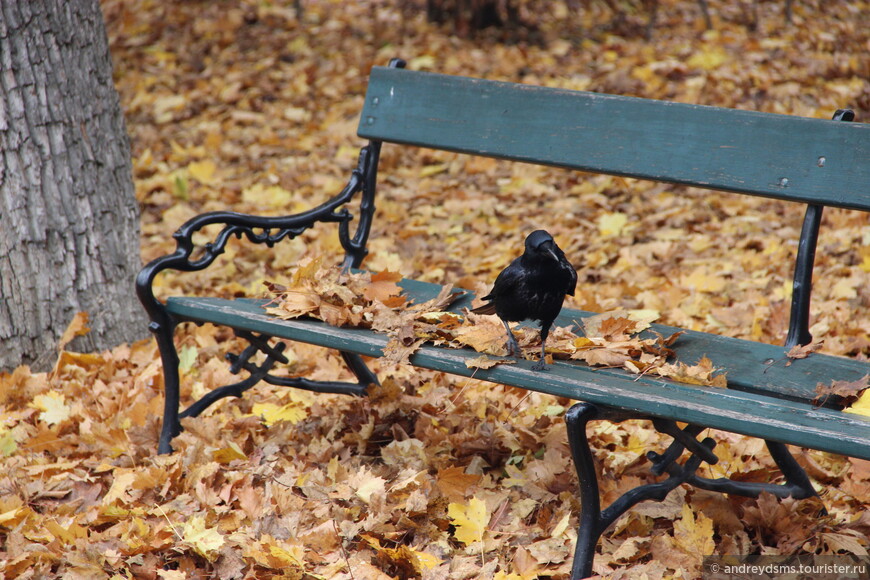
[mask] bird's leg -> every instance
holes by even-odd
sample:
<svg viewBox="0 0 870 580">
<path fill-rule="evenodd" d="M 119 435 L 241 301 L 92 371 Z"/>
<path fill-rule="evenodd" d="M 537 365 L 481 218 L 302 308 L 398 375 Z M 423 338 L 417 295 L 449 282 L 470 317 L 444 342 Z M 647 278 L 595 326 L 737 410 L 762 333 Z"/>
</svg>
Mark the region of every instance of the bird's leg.
<svg viewBox="0 0 870 580">
<path fill-rule="evenodd" d="M 545 362 L 545 344 L 553 321 L 546 323 L 542 322 L 540 334 L 541 338 L 541 355 L 540 360 L 531 367 L 534 371 L 542 371 L 547 369 Z"/>
<path fill-rule="evenodd" d="M 508 341 L 507 348 L 509 356 L 517 357 L 521 357 L 522 353 L 517 341 L 507 321 L 502 320 L 507 332 L 508 336 Z"/>
</svg>

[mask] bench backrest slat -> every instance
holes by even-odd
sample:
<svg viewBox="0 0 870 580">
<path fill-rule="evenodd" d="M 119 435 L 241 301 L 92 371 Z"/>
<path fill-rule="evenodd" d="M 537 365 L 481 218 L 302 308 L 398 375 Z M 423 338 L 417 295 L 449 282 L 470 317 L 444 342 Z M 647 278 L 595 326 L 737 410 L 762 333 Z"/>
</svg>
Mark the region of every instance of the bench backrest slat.
<svg viewBox="0 0 870 580">
<path fill-rule="evenodd" d="M 712 189 L 870 211 L 870 125 L 591 93 L 381 67 L 373 67 L 357 134 L 364 138 L 587 171 L 684 184 Z"/>
</svg>

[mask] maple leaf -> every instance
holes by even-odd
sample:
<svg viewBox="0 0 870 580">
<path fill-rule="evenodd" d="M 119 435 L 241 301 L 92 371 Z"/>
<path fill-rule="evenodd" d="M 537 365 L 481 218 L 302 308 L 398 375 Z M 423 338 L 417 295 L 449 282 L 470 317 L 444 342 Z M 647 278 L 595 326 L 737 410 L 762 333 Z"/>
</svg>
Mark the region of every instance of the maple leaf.
<svg viewBox="0 0 870 580">
<path fill-rule="evenodd" d="M 379 539 L 369 534 L 362 534 L 361 536 L 366 542 L 370 546 L 375 549 L 378 559 L 384 561 L 390 566 L 407 570 L 411 575 L 418 576 L 422 575 L 426 570 L 430 570 L 438 566 L 442 562 L 439 558 L 431 554 L 417 550 L 405 544 L 401 544 L 396 548 L 383 547 Z"/>
<path fill-rule="evenodd" d="M 449 499 L 459 501 L 463 500 L 469 494 L 469 490 L 480 481 L 481 476 L 477 474 L 466 473 L 465 469 L 461 467 L 448 467 L 437 472 L 436 485 L 441 492 Z"/>
<path fill-rule="evenodd" d="M 400 281 L 402 277 L 399 273 L 386 270 L 372 275 L 370 282 L 363 290 L 363 296 L 370 301 L 379 301 L 389 306 L 399 306 L 403 304 L 404 300 L 396 304 L 394 298 L 398 298 L 402 290 L 400 286 L 396 283 Z"/>
<path fill-rule="evenodd" d="M 505 354 L 506 339 L 504 327 L 490 316 L 485 316 L 469 314 L 467 319 L 473 324 L 460 327 L 454 333 L 454 339 L 458 344 L 469 346 L 476 351 L 496 355 Z"/>
<path fill-rule="evenodd" d="M 367 504 L 371 503 L 376 496 L 383 496 L 387 480 L 378 476 L 373 475 L 373 473 L 367 470 L 363 470 L 354 476 L 353 480 L 349 483 L 355 487 L 354 494 Z"/>
<path fill-rule="evenodd" d="M 857 400 L 850 406 L 844 409 L 844 412 L 852 413 L 870 417 L 870 390 L 865 390 Z"/>
<path fill-rule="evenodd" d="M 629 335 L 638 333 L 649 328 L 650 324 L 660 316 L 656 310 L 617 310 L 583 318 L 584 332 L 588 338 L 603 338 L 611 341 L 628 339 Z"/>
<path fill-rule="evenodd" d="M 107 507 L 119 500 L 127 501 L 127 491 L 131 489 L 135 480 L 137 479 L 138 475 L 134 470 L 116 469 L 114 474 L 114 478 L 111 486 L 102 499 L 102 504 Z"/>
<path fill-rule="evenodd" d="M 37 395 L 33 400 L 31 406 L 42 411 L 39 416 L 40 419 L 49 425 L 57 425 L 69 419 L 71 413 L 71 409 L 65 402 L 65 398 L 63 394 L 52 390 L 45 394 Z"/>
<path fill-rule="evenodd" d="M 58 342 L 58 350 L 64 350 L 67 345 L 74 339 L 79 336 L 82 336 L 88 333 L 90 329 L 87 325 L 89 321 L 89 317 L 87 312 L 78 312 L 69 324 Z"/>
<path fill-rule="evenodd" d="M 213 451 L 212 454 L 213 459 L 219 463 L 224 464 L 228 464 L 234 460 L 245 460 L 247 457 L 238 445 L 237 443 L 231 441 L 228 447 L 221 448 Z"/>
<path fill-rule="evenodd" d="M 718 373 L 719 369 L 714 367 L 711 360 L 705 356 L 700 359 L 696 365 L 687 365 L 681 362 L 673 364 L 664 364 L 653 369 L 656 374 L 680 382 L 697 385 L 718 387 L 723 388 L 727 387 L 727 377 L 725 373 Z"/>
<path fill-rule="evenodd" d="M 847 407 L 859 400 L 864 392 L 870 385 L 870 373 L 855 381 L 832 381 L 829 385 L 819 382 L 815 390 L 816 396 L 811 403 L 816 406 L 820 406 L 825 404 L 831 396 L 835 397 L 835 404 Z"/>
<path fill-rule="evenodd" d="M 223 545 L 225 540 L 222 534 L 215 528 L 210 528 L 206 527 L 206 522 L 203 516 L 196 515 L 185 521 L 181 528 L 182 537 L 183 541 L 196 551 L 196 552 L 210 561 L 214 561 L 217 556 L 217 552 Z"/>
<path fill-rule="evenodd" d="M 611 237 L 619 235 L 622 232 L 628 221 L 628 217 L 625 213 L 617 212 L 601 214 L 598 219 L 597 223 L 600 234 L 605 237 Z"/>
<path fill-rule="evenodd" d="M 215 184 L 215 174 L 217 170 L 217 165 L 211 160 L 207 159 L 205 160 L 190 163 L 187 167 L 189 175 L 201 183 L 208 185 Z"/>
<path fill-rule="evenodd" d="M 465 360 L 465 364 L 467 368 L 471 368 L 488 369 L 501 364 L 516 364 L 516 359 L 501 358 L 493 359 L 490 358 L 485 355 L 480 356 L 472 359 Z"/>
<path fill-rule="evenodd" d="M 252 408 L 251 416 L 261 417 L 266 426 L 271 426 L 281 421 L 285 421 L 294 424 L 307 417 L 307 412 L 300 403 L 294 401 L 283 405 L 279 405 L 272 403 L 255 403 Z"/>
<path fill-rule="evenodd" d="M 18 448 L 17 443 L 11 430 L 4 429 L 0 429 L 0 455 L 7 457 L 16 452 Z"/>
<path fill-rule="evenodd" d="M 681 519 L 674 521 L 674 537 L 679 548 L 689 554 L 710 554 L 714 552 L 715 546 L 713 531 L 713 520 L 700 511 L 696 514 L 688 503 L 683 503 Z"/>
<path fill-rule="evenodd" d="M 468 504 L 450 503 L 448 506 L 448 516 L 450 517 L 455 528 L 454 536 L 459 541 L 466 545 L 483 540 L 483 536 L 489 521 L 489 514 L 485 502 L 475 497 L 469 500 Z"/>
<path fill-rule="evenodd" d="M 785 355 L 790 359 L 786 364 L 786 366 L 790 365 L 793 360 L 802 359 L 809 357 L 813 353 L 821 349 L 824 341 L 813 342 L 805 345 L 794 345 Z"/>
<path fill-rule="evenodd" d="M 384 349 L 383 355 L 382 359 L 386 362 L 397 364 L 409 364 L 410 357 L 426 342 L 426 338 L 394 336 L 388 342 Z M 413 332 L 413 328 L 407 326 L 402 334 Z"/>
</svg>

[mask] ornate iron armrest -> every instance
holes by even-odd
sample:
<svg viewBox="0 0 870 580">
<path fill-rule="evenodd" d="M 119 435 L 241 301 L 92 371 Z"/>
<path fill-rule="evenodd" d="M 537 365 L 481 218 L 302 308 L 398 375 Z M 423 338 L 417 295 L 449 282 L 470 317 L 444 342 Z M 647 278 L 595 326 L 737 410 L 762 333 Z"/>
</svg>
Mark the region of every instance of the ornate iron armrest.
<svg viewBox="0 0 870 580">
<path fill-rule="evenodd" d="M 157 331 L 154 325 L 165 326 L 168 322 L 163 304 L 154 296 L 153 281 L 160 272 L 170 269 L 181 271 L 198 271 L 206 268 L 225 251 L 226 244 L 232 236 L 239 239 L 243 236 L 253 243 L 263 243 L 270 247 L 286 238 L 294 238 L 319 222 L 337 222 L 339 226 L 339 239 L 346 252 L 343 267 L 358 267 L 367 253 L 366 244 L 374 212 L 374 199 L 380 142 L 371 142 L 361 150 L 358 164 L 343 190 L 328 201 L 317 207 L 301 213 L 277 217 L 265 217 L 226 211 L 207 212 L 190 219 L 173 234 L 176 241 L 176 251 L 153 260 L 142 269 L 136 279 L 137 295 L 151 318 L 151 331 Z M 194 257 L 196 246 L 192 239 L 195 234 L 210 225 L 224 225 L 213 241 L 205 244 L 201 253 Z M 359 222 L 352 237 L 350 233 L 350 223 L 354 216 L 344 207 L 358 192 L 362 193 Z"/>
</svg>

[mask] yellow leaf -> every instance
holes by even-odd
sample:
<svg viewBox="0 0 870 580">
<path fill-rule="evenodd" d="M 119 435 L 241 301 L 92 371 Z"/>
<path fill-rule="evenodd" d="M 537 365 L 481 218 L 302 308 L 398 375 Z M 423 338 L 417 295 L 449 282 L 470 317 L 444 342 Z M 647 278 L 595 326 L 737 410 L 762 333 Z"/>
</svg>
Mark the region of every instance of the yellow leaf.
<svg viewBox="0 0 870 580">
<path fill-rule="evenodd" d="M 424 166 L 420 171 L 420 177 L 431 177 L 448 170 L 448 164 L 438 164 L 436 165 L 432 165 Z"/>
<path fill-rule="evenodd" d="M 715 542 L 713 536 L 713 520 L 701 512 L 695 514 L 689 504 L 684 504 L 682 508 L 682 518 L 674 522 L 674 537 L 681 549 L 690 554 L 712 554 L 715 548 Z"/>
<path fill-rule="evenodd" d="M 570 517 L 570 513 L 566 512 L 564 515 L 556 525 L 551 533 L 551 538 L 557 538 L 561 536 L 568 528 Z"/>
<path fill-rule="evenodd" d="M 431 570 L 441 564 L 441 560 L 437 556 L 421 551 L 411 549 L 413 553 L 420 565 L 425 570 Z"/>
<path fill-rule="evenodd" d="M 613 213 L 602 214 L 597 221 L 599 232 L 602 236 L 609 237 L 620 235 L 627 223 L 629 217 L 625 214 L 620 212 L 611 212 Z"/>
<path fill-rule="evenodd" d="M 215 528 L 207 528 L 204 517 L 200 516 L 193 516 L 182 525 L 182 533 L 183 541 L 192 547 L 197 553 L 211 561 L 216 557 L 216 553 L 222 546 L 224 542 L 224 536 Z"/>
<path fill-rule="evenodd" d="M 217 168 L 216 164 L 210 160 L 204 160 L 191 163 L 187 167 L 189 175 L 198 181 L 203 184 L 209 185 L 215 183 L 215 175 Z"/>
<path fill-rule="evenodd" d="M 291 402 L 282 406 L 271 403 L 257 403 L 253 405 L 251 416 L 256 416 L 261 417 L 266 425 L 270 426 L 280 421 L 286 421 L 292 424 L 297 423 L 306 417 L 307 413 L 300 403 L 296 402 Z"/>
<path fill-rule="evenodd" d="M 726 286 L 726 279 L 720 276 L 710 273 L 705 267 L 701 267 L 694 270 L 690 275 L 681 277 L 681 285 L 699 292 L 717 293 L 724 290 Z"/>
<path fill-rule="evenodd" d="M 212 452 L 213 459 L 219 463 L 227 464 L 234 460 L 239 459 L 241 460 L 246 459 L 246 456 L 239 446 L 234 442 L 230 442 L 228 447 L 219 449 Z"/>
<path fill-rule="evenodd" d="M 293 196 L 289 191 L 279 186 L 267 186 L 257 183 L 247 188 L 242 191 L 242 200 L 246 203 L 267 208 L 292 210 L 292 204 Z"/>
<path fill-rule="evenodd" d="M 369 475 L 363 479 L 355 491 L 355 495 L 361 499 L 366 503 L 370 503 L 372 498 L 376 494 L 384 494 L 385 488 L 386 480 L 380 477 Z"/>
<path fill-rule="evenodd" d="M 198 350 L 195 346 L 189 345 L 183 345 L 179 351 L 179 369 L 183 372 L 188 372 L 193 366 L 196 361 L 198 354 Z"/>
<path fill-rule="evenodd" d="M 489 517 L 485 502 L 473 496 L 467 505 L 456 503 L 450 503 L 448 506 L 448 515 L 451 519 L 455 528 L 454 535 L 456 539 L 466 545 L 483 540 L 483 535 L 489 521 Z"/>
<path fill-rule="evenodd" d="M 729 55 L 723 49 L 718 46 L 711 46 L 697 53 L 696 53 L 689 58 L 686 63 L 689 67 L 702 69 L 708 71 L 714 70 L 728 61 Z"/>
<path fill-rule="evenodd" d="M 293 551 L 287 549 L 282 546 L 276 545 L 269 545 L 269 554 L 282 564 L 285 567 L 299 567 L 303 565 L 302 554 L 299 554 L 300 548 L 295 546 Z"/>
<path fill-rule="evenodd" d="M 857 297 L 857 290 L 856 288 L 860 282 L 857 278 L 850 278 L 842 278 L 835 282 L 831 291 L 831 297 L 837 299 L 853 299 Z"/>
<path fill-rule="evenodd" d="M 16 508 L 0 513 L 0 526 L 8 528 L 11 528 L 15 526 L 28 515 L 32 511 L 28 508 L 24 507 L 16 507 Z"/>
<path fill-rule="evenodd" d="M 304 108 L 291 106 L 284 108 L 283 115 L 285 119 L 292 122 L 301 123 L 310 120 L 311 116 L 311 112 Z"/>
<path fill-rule="evenodd" d="M 0 456 L 9 457 L 18 450 L 17 443 L 11 430 L 4 429 L 0 431 Z"/>
<path fill-rule="evenodd" d="M 63 544 L 73 544 L 75 540 L 87 537 L 87 528 L 84 527 L 74 522 L 67 527 L 63 526 L 54 520 L 46 520 L 43 525 L 47 531 L 48 531 Z"/>
<path fill-rule="evenodd" d="M 846 412 L 870 417 L 870 389 L 864 391 L 860 397 L 849 407 L 843 410 Z"/>
<path fill-rule="evenodd" d="M 35 396 L 31 407 L 39 409 L 44 412 L 39 414 L 39 419 L 50 425 L 55 425 L 61 423 L 69 418 L 71 411 L 70 407 L 65 404 L 64 394 L 53 391 L 49 391 L 47 394 Z"/>
<path fill-rule="evenodd" d="M 436 66 L 436 62 L 435 57 L 431 55 L 425 54 L 414 58 L 409 61 L 408 66 L 411 69 L 417 70 L 430 69 Z"/>
<path fill-rule="evenodd" d="M 123 498 L 127 490 L 131 488 L 133 483 L 137 477 L 137 473 L 132 470 L 125 470 L 123 471 L 119 469 L 115 471 L 113 482 L 110 488 L 103 498 L 102 502 L 104 506 L 110 505 Z"/>
</svg>

